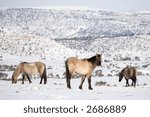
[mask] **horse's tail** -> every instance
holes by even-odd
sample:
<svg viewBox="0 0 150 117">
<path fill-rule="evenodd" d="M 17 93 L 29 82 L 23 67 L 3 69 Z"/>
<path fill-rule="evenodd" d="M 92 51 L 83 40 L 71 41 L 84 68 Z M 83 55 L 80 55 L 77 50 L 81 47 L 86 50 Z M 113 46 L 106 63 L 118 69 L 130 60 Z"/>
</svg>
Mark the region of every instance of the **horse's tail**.
<svg viewBox="0 0 150 117">
<path fill-rule="evenodd" d="M 46 66 L 45 64 L 44 72 L 43 72 L 44 84 L 48 83 L 47 82 L 47 75 Z"/>
<path fill-rule="evenodd" d="M 66 59 L 65 63 L 66 73 L 66 81 L 68 81 L 69 75 L 70 73 L 69 72 L 68 61 Z"/>
<path fill-rule="evenodd" d="M 66 79 L 67 87 L 70 88 L 71 88 L 70 85 L 70 79 L 71 77 L 68 65 L 68 60 L 65 61 L 66 74 Z"/>
</svg>

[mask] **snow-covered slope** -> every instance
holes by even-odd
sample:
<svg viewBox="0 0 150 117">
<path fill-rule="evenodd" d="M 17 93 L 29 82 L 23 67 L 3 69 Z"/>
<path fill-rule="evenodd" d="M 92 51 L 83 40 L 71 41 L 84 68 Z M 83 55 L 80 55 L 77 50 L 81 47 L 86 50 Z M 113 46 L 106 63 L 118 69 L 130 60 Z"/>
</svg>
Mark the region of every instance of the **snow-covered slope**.
<svg viewBox="0 0 150 117">
<path fill-rule="evenodd" d="M 111 12 L 88 10 L 66 10 L 46 9 L 24 8 L 15 8 L 11 9 L 8 9 L 0 10 L 0 22 L 1 20 L 0 29 L 0 34 L 28 34 L 28 33 L 45 36 L 49 36 L 51 38 L 58 38 L 79 37 L 89 37 L 93 38 L 98 37 L 110 37 L 131 36 L 145 34 L 150 34 L 150 13 L 121 13 Z"/>
<path fill-rule="evenodd" d="M 114 61 L 124 61 L 124 66 L 127 64 L 126 61 L 138 61 L 129 63 L 142 69 L 141 61 L 145 61 L 147 65 L 147 63 L 150 59 L 150 34 L 150 13 L 124 13 L 110 12 L 95 10 L 89 10 L 85 9 L 79 10 L 73 10 L 71 9 L 67 10 L 63 9 L 59 10 L 55 9 L 25 8 L 12 8 L 10 9 L 1 9 L 0 12 L 0 52 L 3 58 L 2 63 L 17 64 L 21 61 L 34 61 L 41 60 L 46 61 L 47 65 L 51 68 L 49 74 L 54 74 L 60 77 L 64 74 L 64 62 L 68 57 L 73 56 L 77 56 L 80 58 L 88 58 L 95 55 L 95 53 L 103 53 L 103 61 L 109 61 L 110 63 L 103 62 L 103 69 L 107 69 Z M 105 75 L 111 74 L 111 68 L 109 72 L 103 71 Z M 8 62 L 12 60 L 12 63 Z M 119 65 L 115 66 L 119 68 Z M 117 68 L 115 72 L 118 72 Z M 54 64 L 58 63 L 58 65 Z M 62 71 L 60 75 L 60 71 Z"/>
<path fill-rule="evenodd" d="M 20 56 L 24 55 L 27 56 L 34 55 L 43 58 L 49 57 L 52 53 L 53 56 L 61 53 L 65 56 L 68 56 L 64 52 L 68 54 L 69 48 L 73 49 L 71 53 L 77 53 L 76 50 L 88 51 L 94 53 L 98 52 L 103 53 L 108 56 L 119 56 L 119 52 L 123 54 L 122 56 L 133 56 L 133 58 L 137 56 L 149 55 L 150 43 L 150 13 L 138 12 L 140 13 L 124 13 L 110 12 L 95 10 L 89 10 L 85 9 L 79 10 L 65 10 L 34 8 L 13 8 L 9 9 L 0 9 L 0 42 L 1 40 L 0 52 Z M 57 52 L 53 53 L 53 47 L 57 48 Z M 50 39 L 54 39 L 58 42 L 56 43 Z M 59 52 L 59 50 L 64 50 L 62 53 L 62 51 Z"/>
</svg>

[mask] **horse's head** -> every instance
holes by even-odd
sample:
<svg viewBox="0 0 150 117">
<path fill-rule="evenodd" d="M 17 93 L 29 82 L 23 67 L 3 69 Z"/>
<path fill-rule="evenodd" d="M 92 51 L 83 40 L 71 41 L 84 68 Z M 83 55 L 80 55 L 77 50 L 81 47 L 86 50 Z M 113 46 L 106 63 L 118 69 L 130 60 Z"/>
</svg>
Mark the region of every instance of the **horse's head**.
<svg viewBox="0 0 150 117">
<path fill-rule="evenodd" d="M 97 54 L 96 55 L 96 63 L 99 67 L 101 64 L 101 56 L 103 55 Z"/>
<path fill-rule="evenodd" d="M 17 78 L 13 73 L 12 78 L 12 84 L 18 83 L 17 82 Z"/>
<path fill-rule="evenodd" d="M 17 83 L 18 75 L 16 75 L 15 70 L 12 76 L 12 84 L 13 84 Z"/>
<path fill-rule="evenodd" d="M 12 83 L 17 83 L 18 77 L 22 72 L 22 63 L 20 63 L 13 73 L 12 78 Z"/>
<path fill-rule="evenodd" d="M 123 78 L 123 75 L 121 71 L 119 74 L 119 81 L 120 83 Z"/>
</svg>

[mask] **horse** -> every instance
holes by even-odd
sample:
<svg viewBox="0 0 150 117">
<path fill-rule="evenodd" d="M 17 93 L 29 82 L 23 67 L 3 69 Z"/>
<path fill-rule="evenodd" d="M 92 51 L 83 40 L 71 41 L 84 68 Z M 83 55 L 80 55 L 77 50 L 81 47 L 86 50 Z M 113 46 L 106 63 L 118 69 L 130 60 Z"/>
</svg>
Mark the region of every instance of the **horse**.
<svg viewBox="0 0 150 117">
<path fill-rule="evenodd" d="M 26 76 L 27 77 L 29 81 L 29 83 L 32 83 L 30 79 L 29 75 L 32 75 L 39 74 L 41 79 L 40 82 L 41 85 L 42 83 L 43 78 L 44 80 L 44 84 L 48 83 L 47 82 L 46 69 L 46 65 L 42 62 L 34 62 L 30 63 L 26 62 L 21 62 L 17 67 L 13 73 L 12 78 L 12 84 L 17 83 L 18 77 L 21 73 L 23 77 L 22 80 L 22 84 L 24 84 L 24 80 Z"/>
<path fill-rule="evenodd" d="M 82 89 L 82 86 L 86 77 L 88 78 L 88 89 L 91 90 L 93 89 L 91 85 L 91 77 L 93 70 L 97 67 L 95 66 L 100 66 L 101 64 L 101 56 L 103 56 L 99 54 L 95 54 L 97 55 L 90 58 L 80 59 L 79 59 L 76 57 L 72 57 L 68 58 L 65 62 L 66 72 L 66 78 L 67 88 L 71 89 L 71 85 L 70 82 L 72 75 L 74 75 L 76 73 L 81 75 L 82 76 L 80 86 L 79 84 L 79 89 Z"/>
<path fill-rule="evenodd" d="M 126 87 L 130 86 L 129 85 L 129 84 L 128 80 L 131 79 L 132 81 L 132 86 L 134 86 L 135 88 L 137 79 L 136 77 L 137 75 L 137 71 L 135 67 L 129 66 L 125 66 L 127 67 L 123 68 L 119 74 L 119 81 L 120 83 L 123 78 L 124 77 L 126 81 Z"/>
</svg>

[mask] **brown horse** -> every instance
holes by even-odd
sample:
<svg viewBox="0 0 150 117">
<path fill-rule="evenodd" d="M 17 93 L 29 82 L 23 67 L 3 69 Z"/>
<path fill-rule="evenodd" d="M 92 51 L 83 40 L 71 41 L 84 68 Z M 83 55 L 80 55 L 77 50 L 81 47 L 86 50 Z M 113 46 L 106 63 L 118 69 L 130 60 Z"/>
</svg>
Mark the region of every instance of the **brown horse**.
<svg viewBox="0 0 150 117">
<path fill-rule="evenodd" d="M 92 90 L 91 83 L 91 77 L 93 70 L 97 67 L 95 66 L 100 66 L 101 64 L 101 55 L 99 54 L 95 54 L 97 55 L 87 59 L 82 59 L 82 60 L 75 57 L 71 57 L 67 59 L 65 63 L 66 69 L 66 76 L 67 88 L 71 89 L 69 88 L 71 88 L 70 81 L 73 74 L 77 73 L 81 75 L 82 75 L 81 83 L 80 84 L 79 89 L 82 89 L 82 86 L 84 81 L 87 76 L 88 80 L 88 87 L 91 91 Z"/>
<path fill-rule="evenodd" d="M 124 68 L 124 70 L 123 68 L 119 74 L 119 81 L 120 83 L 123 78 L 123 76 L 126 80 L 126 87 L 130 85 L 129 84 L 128 80 L 131 79 L 132 81 L 132 86 L 134 86 L 135 88 L 137 79 L 136 77 L 137 73 L 136 68 L 131 66 L 128 66 Z"/>
<path fill-rule="evenodd" d="M 40 83 L 41 85 L 42 83 L 43 78 L 44 80 L 44 84 L 48 83 L 47 82 L 46 71 L 46 65 L 44 63 L 40 62 L 36 62 L 30 63 L 26 62 L 22 62 L 22 64 L 21 62 L 15 70 L 12 76 L 12 83 L 17 83 L 18 77 L 21 73 L 23 76 L 22 80 L 22 84 L 24 84 L 25 75 L 28 79 L 30 84 L 31 82 L 31 81 L 29 77 L 29 75 L 32 75 L 39 74 L 41 78 Z"/>
</svg>

